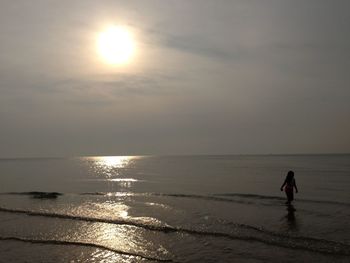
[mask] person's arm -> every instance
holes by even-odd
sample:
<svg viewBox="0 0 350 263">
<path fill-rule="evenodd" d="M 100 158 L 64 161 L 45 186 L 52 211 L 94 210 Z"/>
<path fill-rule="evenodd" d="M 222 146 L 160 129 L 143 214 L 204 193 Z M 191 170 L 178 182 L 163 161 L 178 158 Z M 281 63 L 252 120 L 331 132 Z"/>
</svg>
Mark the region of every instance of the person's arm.
<svg viewBox="0 0 350 263">
<path fill-rule="evenodd" d="M 280 189 L 282 192 L 283 190 L 284 185 L 285 187 L 286 181 L 287 180 L 285 180 Z"/>
<path fill-rule="evenodd" d="M 298 190 L 295 179 L 294 181 L 294 186 L 296 190 L 296 193 L 298 193 Z"/>
</svg>

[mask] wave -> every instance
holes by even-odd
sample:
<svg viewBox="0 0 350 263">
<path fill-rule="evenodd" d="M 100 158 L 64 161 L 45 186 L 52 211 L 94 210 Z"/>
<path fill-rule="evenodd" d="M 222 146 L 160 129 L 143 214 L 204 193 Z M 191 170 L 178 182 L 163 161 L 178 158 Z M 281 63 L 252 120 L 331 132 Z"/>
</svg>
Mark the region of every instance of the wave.
<svg viewBox="0 0 350 263">
<path fill-rule="evenodd" d="M 234 193 L 213 194 L 209 195 L 184 194 L 178 193 L 180 194 L 174 193 L 175 194 L 163 193 L 153 193 L 155 192 L 147 193 L 140 193 L 118 192 L 114 193 L 96 192 L 88 192 L 84 193 L 80 193 L 79 195 L 89 195 L 112 196 L 117 196 L 115 197 L 124 196 L 158 196 L 163 197 L 186 198 L 202 199 L 206 200 L 215 201 L 230 202 L 248 204 L 256 204 L 255 200 L 275 200 L 283 202 L 287 199 L 283 198 L 285 197 L 252 194 Z M 350 206 L 350 203 L 334 201 L 325 200 L 303 199 L 297 199 L 298 202 L 311 203 L 315 203 L 335 205 Z M 229 197 L 237 197 L 243 199 L 232 199 Z"/>
<path fill-rule="evenodd" d="M 5 237 L 0 236 L 0 241 L 14 241 L 31 243 L 38 244 L 60 245 L 73 246 L 91 247 L 110 251 L 118 254 L 137 257 L 143 259 L 159 262 L 174 262 L 173 260 L 169 259 L 163 259 L 151 257 L 146 256 L 135 253 L 127 252 L 108 247 L 103 245 L 92 243 L 82 242 L 72 241 L 44 239 L 45 240 L 39 239 L 30 239 L 19 237 L 13 237 L 9 236 Z"/>
<path fill-rule="evenodd" d="M 152 193 L 149 195 L 156 196 L 168 197 L 181 198 L 185 198 L 202 199 L 211 201 L 228 202 L 240 203 L 247 204 L 254 204 L 254 202 L 245 200 L 237 200 L 221 197 L 213 195 L 204 195 L 186 194 L 172 194 L 156 193 Z"/>
<path fill-rule="evenodd" d="M 272 196 L 262 195 L 252 194 L 232 193 L 225 193 L 223 194 L 214 194 L 214 196 L 219 196 L 234 197 L 238 197 L 252 199 L 260 199 L 285 201 L 285 198 L 278 196 Z M 350 203 L 335 201 L 324 200 L 304 199 L 298 199 L 296 200 L 301 202 L 316 203 L 321 203 L 328 204 L 339 205 L 350 206 Z"/>
<path fill-rule="evenodd" d="M 331 240 L 324 239 L 311 237 L 299 236 L 291 236 L 272 231 L 265 229 L 262 227 L 254 226 L 246 224 L 231 222 L 223 222 L 224 224 L 229 225 L 230 225 L 241 228 L 251 230 L 265 234 L 272 236 L 288 239 L 295 240 L 299 240 L 305 242 L 322 242 L 328 245 L 333 246 L 343 246 L 344 248 L 348 247 L 350 250 L 350 245 L 344 243 Z"/>
<path fill-rule="evenodd" d="M 263 234 L 263 236 L 256 235 L 241 235 L 229 233 L 218 232 L 190 229 L 165 225 L 156 225 L 131 221 L 125 220 L 115 219 L 96 218 L 63 214 L 52 213 L 15 209 L 0 207 L 0 212 L 23 214 L 30 216 L 36 216 L 71 220 L 75 220 L 96 223 L 104 223 L 120 225 L 127 225 L 141 228 L 152 231 L 156 231 L 164 233 L 174 233 L 187 234 L 199 236 L 225 238 L 234 240 L 238 240 L 250 242 L 257 242 L 284 248 L 303 250 L 326 254 L 343 255 L 350 255 L 350 245 L 344 243 L 322 239 L 298 236 L 291 236 L 283 235 L 250 225 L 230 223 L 238 227 L 252 230 Z"/>
<path fill-rule="evenodd" d="M 122 192 L 88 192 L 83 192 L 85 193 L 81 193 L 77 194 L 80 195 L 103 196 L 124 197 L 133 196 L 148 196 L 151 194 L 147 193 L 140 193 Z"/>
<path fill-rule="evenodd" d="M 232 193 L 217 194 L 207 195 L 183 194 L 175 194 L 155 193 L 151 193 L 147 195 L 160 196 L 171 197 L 186 198 L 190 198 L 210 200 L 215 201 L 230 202 L 248 204 L 256 204 L 255 200 L 275 200 L 283 202 L 286 200 L 284 197 L 276 196 L 272 196 L 252 194 Z M 341 202 L 335 201 L 324 200 L 302 199 L 297 199 L 298 202 L 328 204 L 335 205 L 350 206 L 350 203 Z M 243 199 L 232 199 L 228 197 L 237 197 Z"/>
<path fill-rule="evenodd" d="M 157 193 L 153 192 L 147 193 L 116 192 L 84 192 L 82 193 L 78 193 L 75 195 L 93 195 L 115 197 L 149 196 L 171 197 L 178 198 L 185 198 L 202 199 L 212 201 L 230 202 L 246 204 L 256 204 L 256 200 L 275 200 L 283 202 L 286 198 L 278 196 L 261 195 L 255 194 L 233 193 L 210 194 L 208 195 L 186 194 L 176 193 L 173 194 L 169 193 Z M 56 198 L 65 194 L 58 192 L 49 192 L 31 191 L 29 192 L 10 192 L 0 193 L 0 195 L 26 195 L 31 196 L 34 198 L 39 198 L 43 199 Z M 350 203 L 335 201 L 325 200 L 303 199 L 297 199 L 298 202 L 307 203 L 327 204 L 331 205 L 335 205 L 350 206 Z M 236 197 L 241 199 L 232 199 Z"/>
<path fill-rule="evenodd" d="M 278 196 L 269 196 L 263 195 L 251 194 L 233 193 L 224 193 L 222 194 L 214 194 L 214 196 L 220 196 L 235 197 L 250 198 L 255 199 L 259 199 L 280 200 L 284 200 L 286 199 Z"/>
<path fill-rule="evenodd" d="M 224 197 L 220 197 L 220 195 L 207 195 L 185 194 L 177 194 L 157 193 L 153 192 L 147 193 L 131 193 L 125 192 L 127 193 L 121 192 L 114 193 L 94 192 L 84 192 L 86 193 L 81 193 L 78 195 L 106 196 L 113 197 L 111 196 L 118 197 L 140 196 L 149 197 L 149 196 L 164 197 L 182 198 L 199 199 L 211 201 L 226 202 L 228 202 L 246 204 L 256 204 L 256 202 L 247 200 L 242 200 L 232 199 Z M 282 198 L 281 198 L 281 200 L 286 200 Z"/>
</svg>

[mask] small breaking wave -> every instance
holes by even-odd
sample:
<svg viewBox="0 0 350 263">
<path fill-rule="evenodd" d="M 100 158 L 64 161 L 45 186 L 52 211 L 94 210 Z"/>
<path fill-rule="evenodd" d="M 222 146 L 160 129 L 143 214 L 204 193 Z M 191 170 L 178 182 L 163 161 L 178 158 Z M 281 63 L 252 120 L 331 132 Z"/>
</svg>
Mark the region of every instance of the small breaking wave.
<svg viewBox="0 0 350 263">
<path fill-rule="evenodd" d="M 275 200 L 283 202 L 285 201 L 285 197 L 276 196 L 272 196 L 252 194 L 230 193 L 218 194 L 206 195 L 184 194 L 174 194 L 156 193 L 152 193 L 147 195 L 160 196 L 180 198 L 189 198 L 202 199 L 214 201 L 229 202 L 248 204 L 256 204 L 255 200 Z M 350 206 L 350 203 L 341 202 L 324 200 L 302 199 L 297 199 L 297 202 L 326 204 L 335 205 Z M 233 199 L 229 197 L 237 197 L 242 199 Z"/>
<path fill-rule="evenodd" d="M 143 259 L 159 262 L 174 262 L 173 260 L 169 259 L 163 259 L 150 257 L 138 254 L 119 250 L 102 245 L 93 243 L 81 242 L 75 241 L 55 240 L 43 239 L 45 240 L 39 239 L 30 239 L 19 237 L 13 237 L 9 236 L 5 237 L 0 236 L 0 241 L 11 241 L 24 242 L 36 244 L 60 245 L 73 246 L 91 247 L 109 251 L 122 255 L 132 256 Z"/>
<path fill-rule="evenodd" d="M 203 199 L 203 200 L 227 202 L 241 203 L 246 204 L 252 204 L 255 202 L 244 200 L 237 200 L 221 197 L 213 195 L 204 195 L 186 194 L 173 194 L 155 193 L 151 193 L 152 196 L 170 197 L 179 198 Z"/>
<path fill-rule="evenodd" d="M 154 192 L 146 193 L 116 192 L 84 192 L 82 193 L 70 193 L 70 195 L 102 196 L 115 197 L 130 197 L 145 196 L 143 197 L 152 196 L 165 197 L 182 198 L 199 199 L 211 201 L 228 202 L 247 204 L 257 204 L 256 200 L 257 201 L 262 200 L 268 200 L 272 201 L 274 200 L 284 202 L 286 198 L 278 196 L 261 195 L 255 194 L 233 193 L 226 193 L 203 195 L 192 194 L 170 193 L 158 193 Z M 34 198 L 56 198 L 65 194 L 58 192 L 44 192 L 32 191 L 30 192 L 14 192 L 0 193 L 0 195 L 26 195 L 31 196 Z M 326 200 L 302 199 L 297 199 L 298 202 L 307 203 L 312 203 L 334 205 L 350 206 L 350 203 L 334 201 Z"/>
<path fill-rule="evenodd" d="M 128 192 L 94 192 L 85 192 L 83 193 L 79 193 L 78 195 L 96 196 L 100 196 L 119 197 L 124 197 L 141 196 L 145 196 L 150 195 L 145 193 L 143 194 L 139 194 Z"/>
<path fill-rule="evenodd" d="M 232 193 L 225 193 L 223 194 L 214 194 L 214 196 L 233 197 L 237 197 L 251 199 L 270 200 L 274 200 L 285 201 L 285 198 L 278 196 L 272 196 L 262 195 L 252 194 Z M 350 206 L 350 203 L 341 202 L 335 201 L 324 200 L 304 199 L 298 199 L 300 198 L 296 199 L 301 202 L 314 203 L 321 203 L 326 204 L 337 205 Z"/>
<path fill-rule="evenodd" d="M 283 198 L 285 197 L 252 194 L 232 193 L 215 194 L 207 195 L 188 194 L 174 193 L 175 194 L 167 193 L 140 193 L 118 192 L 114 193 L 94 192 L 88 192 L 84 193 L 80 193 L 79 195 L 89 195 L 112 196 L 120 197 L 125 196 L 151 196 L 168 197 L 181 198 L 200 199 L 212 201 L 230 202 L 246 204 L 256 204 L 255 200 L 274 200 L 283 202 L 287 199 Z M 304 199 L 297 199 L 297 202 L 326 204 L 335 205 L 350 206 L 350 203 L 341 202 L 335 201 L 324 200 Z M 232 199 L 236 197 L 242 199 Z"/>
<path fill-rule="evenodd" d="M 250 242 L 257 242 L 269 245 L 291 249 L 303 250 L 326 254 L 341 255 L 350 255 L 350 246 L 346 244 L 339 242 L 322 239 L 298 236 L 291 236 L 283 235 L 250 225 L 230 223 L 236 227 L 253 230 L 263 235 L 255 234 L 251 235 L 247 234 L 237 234 L 190 229 L 165 225 L 156 225 L 147 223 L 143 223 L 126 220 L 114 219 L 96 218 L 63 214 L 52 213 L 15 209 L 0 207 L 0 212 L 23 214 L 30 216 L 35 216 L 82 221 L 94 223 L 104 223 L 120 225 L 127 225 L 142 228 L 146 230 L 167 233 L 176 233 L 219 238 L 225 238 L 234 240 L 238 240 Z"/>
</svg>

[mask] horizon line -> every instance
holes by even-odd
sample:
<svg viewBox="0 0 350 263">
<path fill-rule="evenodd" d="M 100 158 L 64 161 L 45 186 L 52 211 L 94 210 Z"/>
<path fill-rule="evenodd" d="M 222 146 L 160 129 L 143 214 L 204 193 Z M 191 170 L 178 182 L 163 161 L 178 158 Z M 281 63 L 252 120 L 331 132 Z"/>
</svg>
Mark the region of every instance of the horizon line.
<svg viewBox="0 0 350 263">
<path fill-rule="evenodd" d="M 28 159 L 66 159 L 73 158 L 90 157 L 94 157 L 111 156 L 109 157 L 118 156 L 130 156 L 161 157 L 166 157 L 197 156 L 313 156 L 336 155 L 350 155 L 350 152 L 346 153 L 224 153 L 220 154 L 216 153 L 215 154 L 203 153 L 181 154 L 133 154 L 115 155 L 105 154 L 107 155 L 99 154 L 73 155 L 59 156 L 21 156 L 13 157 L 15 156 L 7 157 L 1 157 L 0 155 L 0 160 L 5 160 Z"/>
</svg>

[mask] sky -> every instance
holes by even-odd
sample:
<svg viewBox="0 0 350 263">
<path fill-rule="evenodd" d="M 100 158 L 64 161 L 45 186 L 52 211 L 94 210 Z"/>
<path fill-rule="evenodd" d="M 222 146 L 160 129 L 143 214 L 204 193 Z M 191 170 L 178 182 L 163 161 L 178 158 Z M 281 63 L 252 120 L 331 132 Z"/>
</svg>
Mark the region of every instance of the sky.
<svg viewBox="0 0 350 263">
<path fill-rule="evenodd" d="M 138 1 L 46 0 L 0 0 L 0 157 L 15 157 L 97 155 L 192 154 L 261 154 L 350 153 L 350 15 L 350 1 L 334 0 L 248 0 L 157 0 Z M 123 25 L 133 34 L 136 47 L 135 56 L 125 65 L 112 65 L 104 63 L 96 52 L 97 35 L 110 25 Z"/>
</svg>

